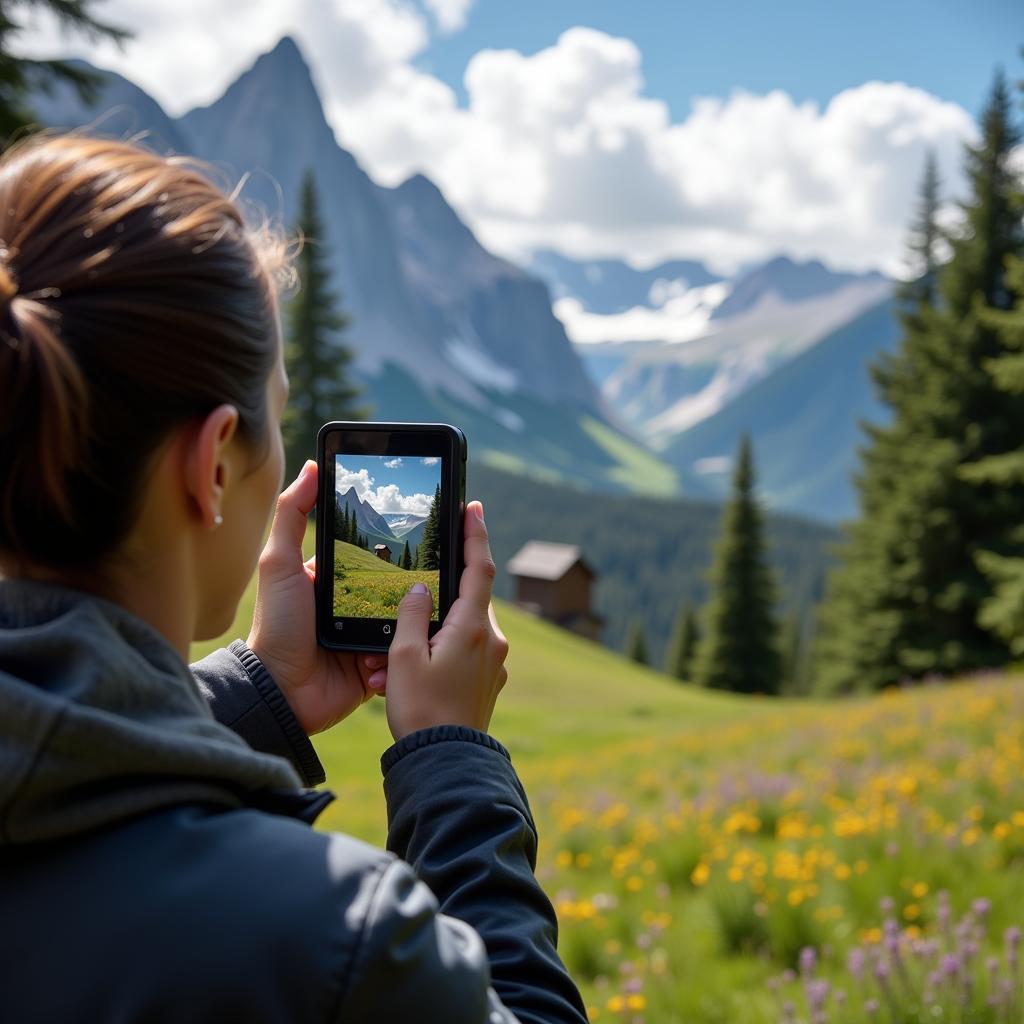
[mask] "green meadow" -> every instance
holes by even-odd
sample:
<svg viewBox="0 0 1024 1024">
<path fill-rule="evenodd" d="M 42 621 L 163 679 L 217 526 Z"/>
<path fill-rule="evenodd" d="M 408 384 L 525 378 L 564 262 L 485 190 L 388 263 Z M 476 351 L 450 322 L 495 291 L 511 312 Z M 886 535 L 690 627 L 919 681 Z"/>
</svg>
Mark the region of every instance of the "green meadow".
<svg viewBox="0 0 1024 1024">
<path fill-rule="evenodd" d="M 415 582 L 424 582 L 432 593 L 435 610 L 439 605 L 439 570 L 406 570 L 379 558 L 372 552 L 358 546 L 336 540 L 334 551 L 334 614 L 340 616 L 383 618 L 396 618 L 400 600 Z"/>
<path fill-rule="evenodd" d="M 509 677 L 490 730 L 507 745 L 528 790 L 541 837 L 537 874 L 560 915 L 560 949 L 584 995 L 591 1020 L 714 1024 L 825 1020 L 834 1024 L 868 1020 L 1010 1022 L 1024 1001 L 1015 929 L 1024 919 L 1024 680 L 1011 674 L 833 702 L 747 698 L 696 690 L 496 601 L 497 616 L 510 641 Z M 379 697 L 315 741 L 336 799 L 317 825 L 383 843 L 385 815 L 378 758 L 391 742 Z M 247 634 L 255 592 L 251 587 L 225 640 Z M 828 1016 L 813 1016 L 807 993 L 827 1000 Z M 828 988 L 808 988 L 808 969 Z M 194 657 L 217 645 L 196 645 Z M 956 977 L 941 974 L 954 961 Z"/>
</svg>

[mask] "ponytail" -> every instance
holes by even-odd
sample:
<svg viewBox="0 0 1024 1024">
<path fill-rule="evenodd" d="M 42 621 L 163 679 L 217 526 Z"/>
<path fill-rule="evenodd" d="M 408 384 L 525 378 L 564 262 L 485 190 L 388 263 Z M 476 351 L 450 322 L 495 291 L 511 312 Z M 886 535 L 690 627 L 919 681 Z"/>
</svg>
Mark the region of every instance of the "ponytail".
<svg viewBox="0 0 1024 1024">
<path fill-rule="evenodd" d="M 266 382 L 278 350 L 273 277 L 284 264 L 284 243 L 272 233 L 248 230 L 239 208 L 196 168 L 126 143 L 52 134 L 27 140 L 0 157 L 0 557 L 53 567 L 94 565 L 124 540 L 137 514 L 149 459 L 173 428 L 226 402 L 240 409 L 239 431 L 258 461 L 264 456 L 267 431 Z"/>
</svg>

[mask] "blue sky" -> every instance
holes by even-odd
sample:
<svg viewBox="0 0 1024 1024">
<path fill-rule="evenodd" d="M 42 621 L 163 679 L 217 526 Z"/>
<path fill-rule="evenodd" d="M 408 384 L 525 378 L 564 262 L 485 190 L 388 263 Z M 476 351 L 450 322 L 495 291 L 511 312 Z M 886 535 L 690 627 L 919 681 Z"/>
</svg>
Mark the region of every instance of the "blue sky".
<svg viewBox="0 0 1024 1024">
<path fill-rule="evenodd" d="M 393 187 L 415 172 L 428 175 L 486 248 L 525 264 L 536 249 L 551 248 L 578 259 L 613 258 L 644 268 L 670 258 L 698 259 L 723 275 L 777 255 L 822 260 L 837 270 L 903 272 L 906 228 L 927 152 L 937 154 L 949 219 L 964 195 L 963 156 L 998 63 L 1012 79 L 1024 77 L 1024 0 L 794 0 L 685 3 L 657 0 L 247 0 L 241 19 L 238 0 L 177 0 L 174 5 L 137 0 L 104 0 L 103 16 L 134 29 L 137 37 L 121 52 L 106 42 L 68 41 L 43 17 L 21 41 L 22 50 L 39 55 L 78 54 L 130 77 L 174 115 L 211 101 L 286 33 L 297 39 L 336 137 L 377 183 Z"/>
<path fill-rule="evenodd" d="M 417 456 L 397 457 L 393 456 L 337 455 L 336 460 L 336 491 L 341 494 L 354 485 L 360 499 L 368 502 L 378 513 L 409 512 L 426 515 L 440 479 L 441 459 L 430 459 Z"/>
<path fill-rule="evenodd" d="M 456 89 L 464 103 L 463 77 L 468 61 L 480 48 L 513 48 L 529 54 L 551 44 L 566 27 L 585 25 L 634 40 L 643 52 L 647 93 L 666 99 L 675 119 L 685 118 L 694 95 L 725 96 L 736 87 L 759 93 L 782 88 L 799 102 L 810 98 L 824 104 L 837 93 L 870 79 L 905 81 L 977 113 L 989 89 L 997 62 L 1015 77 L 1024 77 L 1019 48 L 1024 42 L 1024 3 L 1019 0 L 805 0 L 702 2 L 595 0 L 476 0 L 461 32 L 435 36 L 417 63 Z"/>
</svg>

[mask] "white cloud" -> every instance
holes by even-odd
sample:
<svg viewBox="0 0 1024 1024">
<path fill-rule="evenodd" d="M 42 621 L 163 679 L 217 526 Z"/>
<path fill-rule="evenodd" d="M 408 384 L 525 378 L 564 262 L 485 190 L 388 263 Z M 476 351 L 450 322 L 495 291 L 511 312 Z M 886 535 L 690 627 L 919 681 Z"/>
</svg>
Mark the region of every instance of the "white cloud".
<svg viewBox="0 0 1024 1024">
<path fill-rule="evenodd" d="M 659 281 L 660 288 L 652 288 L 660 301 L 657 308 L 638 306 L 616 314 L 605 315 L 588 312 L 577 298 L 565 297 L 554 302 L 554 312 L 563 323 L 571 340 L 581 344 L 614 341 L 646 341 L 685 342 L 700 335 L 706 331 L 712 313 L 728 294 L 729 284 L 720 282 L 696 288 L 675 288 L 669 283 Z"/>
<path fill-rule="evenodd" d="M 470 60 L 464 77 L 469 104 L 461 108 L 453 89 L 413 63 L 429 44 L 431 28 L 424 11 L 407 0 L 300 0 L 288 5 L 266 0 L 180 0 L 172 7 L 143 0 L 107 0 L 103 17 L 139 27 L 138 37 L 121 55 L 108 43 L 74 48 L 140 82 L 174 113 L 213 99 L 260 52 L 291 31 L 307 54 L 336 134 L 378 181 L 393 185 L 416 170 L 429 174 L 489 248 L 515 257 L 543 245 L 583 258 L 611 256 L 644 266 L 671 256 L 699 258 L 723 272 L 782 251 L 798 259 L 818 257 L 839 268 L 901 270 L 906 227 L 927 147 L 935 149 L 948 193 L 962 189 L 961 144 L 977 132 L 971 117 L 961 107 L 899 82 L 869 82 L 838 94 L 825 106 L 797 102 L 780 90 L 759 96 L 738 90 L 726 98 L 697 98 L 687 118 L 674 122 L 665 102 L 645 95 L 641 53 L 633 42 L 588 28 L 570 28 L 550 47 L 528 56 L 513 50 L 483 50 Z M 465 16 L 470 0 L 424 0 L 442 31 Z M 40 34 L 29 48 L 35 55 L 63 48 L 52 22 L 37 18 Z"/>
<path fill-rule="evenodd" d="M 381 514 L 388 513 L 405 512 L 428 515 L 433 496 L 420 493 L 409 495 L 402 495 L 396 484 L 381 485 L 368 499 L 373 508 Z"/>
<path fill-rule="evenodd" d="M 469 11 L 473 4 L 473 0 L 424 0 L 426 6 L 432 13 L 441 31 L 447 35 L 458 31 L 464 27 L 467 20 Z"/>
<path fill-rule="evenodd" d="M 432 466 L 436 465 L 441 461 L 439 457 L 426 457 L 421 459 L 422 465 L 427 466 Z"/>
<path fill-rule="evenodd" d="M 384 466 L 389 469 L 394 469 L 400 467 L 403 463 L 401 456 L 396 458 L 384 461 Z"/>
<path fill-rule="evenodd" d="M 336 493 L 345 493 L 353 486 L 360 501 L 367 502 L 380 514 L 406 512 L 428 515 L 433 496 L 420 493 L 403 496 L 398 485 L 390 484 L 375 486 L 375 479 L 365 467 L 355 472 L 338 463 L 335 474 Z"/>
</svg>

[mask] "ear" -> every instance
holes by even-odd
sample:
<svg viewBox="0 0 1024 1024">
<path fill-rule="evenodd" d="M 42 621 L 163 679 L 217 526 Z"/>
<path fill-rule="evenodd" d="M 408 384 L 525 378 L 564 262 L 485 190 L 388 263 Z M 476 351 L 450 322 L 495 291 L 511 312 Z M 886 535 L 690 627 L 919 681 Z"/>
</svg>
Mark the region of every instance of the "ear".
<svg viewBox="0 0 1024 1024">
<path fill-rule="evenodd" d="M 236 433 L 239 419 L 238 409 L 231 404 L 221 404 L 206 416 L 188 442 L 185 464 L 186 485 L 202 524 L 209 530 L 217 526 L 216 519 L 222 508 L 225 491 L 233 481 L 234 463 L 230 456 L 229 446 Z"/>
</svg>

